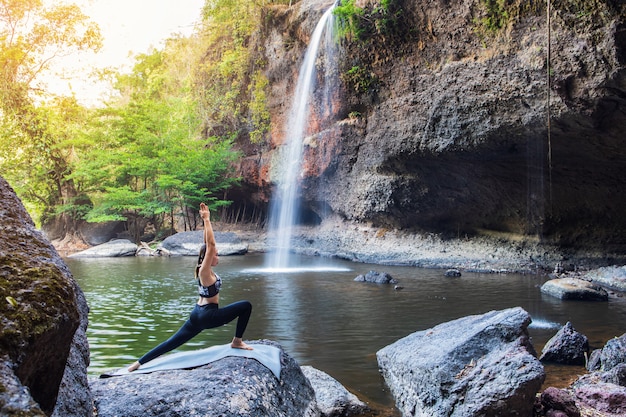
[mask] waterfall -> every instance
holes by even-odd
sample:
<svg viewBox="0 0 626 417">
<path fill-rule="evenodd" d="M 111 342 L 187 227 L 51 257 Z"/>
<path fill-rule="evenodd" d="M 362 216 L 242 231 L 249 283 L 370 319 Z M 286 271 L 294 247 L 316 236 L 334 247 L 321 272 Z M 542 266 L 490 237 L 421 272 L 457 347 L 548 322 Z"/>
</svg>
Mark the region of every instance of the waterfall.
<svg viewBox="0 0 626 417">
<path fill-rule="evenodd" d="M 298 205 L 299 183 L 301 176 L 303 144 L 309 122 L 309 110 L 311 103 L 311 96 L 315 86 L 316 70 L 316 62 L 325 30 L 328 36 L 325 43 L 329 49 L 333 45 L 328 40 L 332 31 L 333 21 L 332 12 L 335 6 L 333 4 L 323 15 L 319 21 L 312 35 L 301 66 L 291 108 L 285 129 L 288 144 L 283 147 L 282 152 L 281 176 L 271 201 L 269 217 L 270 234 L 276 237 L 275 250 L 270 253 L 269 266 L 276 269 L 289 267 L 288 262 L 293 228 L 298 220 L 299 204 Z"/>
</svg>

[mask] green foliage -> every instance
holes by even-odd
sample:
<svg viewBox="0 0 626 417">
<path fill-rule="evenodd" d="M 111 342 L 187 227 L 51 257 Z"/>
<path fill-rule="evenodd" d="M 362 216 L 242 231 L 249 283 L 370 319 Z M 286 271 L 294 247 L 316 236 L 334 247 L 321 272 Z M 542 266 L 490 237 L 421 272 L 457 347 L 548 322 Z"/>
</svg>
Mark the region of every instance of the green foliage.
<svg viewBox="0 0 626 417">
<path fill-rule="evenodd" d="M 72 98 L 58 98 L 36 106 L 31 104 L 27 94 L 21 96 L 20 106 L 5 106 L 0 112 L 0 169 L 30 210 L 36 209 L 44 221 L 56 217 L 73 224 L 83 220 L 99 222 L 114 220 L 126 221 L 133 236 L 138 239 L 143 226 L 149 221 L 160 231 L 173 229 L 175 220 L 180 216 L 191 228 L 194 214 L 200 202 L 206 202 L 214 210 L 229 203 L 219 197 L 238 180 L 229 173 L 238 154 L 232 150 L 232 135 L 206 138 L 202 134 L 202 115 L 194 86 L 195 63 L 204 51 L 199 37 L 169 39 L 164 50 L 153 50 L 138 56 L 132 71 L 128 73 L 113 73 L 118 97 L 102 109 L 84 109 Z M 263 102 L 263 77 L 259 76 L 254 90 Z M 9 52 L 2 50 L 0 56 L 10 56 Z"/>
<path fill-rule="evenodd" d="M 348 40 L 358 40 L 363 32 L 364 30 L 361 21 L 365 13 L 364 9 L 356 6 L 356 0 L 342 0 L 339 5 L 337 5 L 333 11 L 333 14 L 337 17 L 338 27 L 337 35 Z"/>
<path fill-rule="evenodd" d="M 269 128 L 270 120 L 270 114 L 267 108 L 267 97 L 266 92 L 269 82 L 266 76 L 258 69 L 253 75 L 252 82 L 249 87 L 251 91 L 251 99 L 249 104 L 250 110 L 251 125 L 250 128 L 250 138 L 251 142 L 256 143 L 261 142 Z"/>
<path fill-rule="evenodd" d="M 253 142 L 261 142 L 269 130 L 269 113 L 267 109 L 267 94 L 268 82 L 258 67 L 263 64 L 257 61 L 260 54 L 255 49 L 256 45 L 252 40 L 253 34 L 261 28 L 261 13 L 263 4 L 246 0 L 215 0 L 207 3 L 204 10 L 203 29 L 202 34 L 208 47 L 204 58 L 196 74 L 196 81 L 200 87 L 199 105 L 206 116 L 205 122 L 207 130 L 210 134 L 227 135 L 235 134 L 239 137 L 247 137 Z"/>
<path fill-rule="evenodd" d="M 58 4 L 46 8 L 41 0 L 0 0 L 0 107 L 6 112 L 11 111 L 24 112 L 31 101 L 31 94 L 38 91 L 32 88 L 37 76 L 47 69 L 56 57 L 78 51 L 97 50 L 101 47 L 101 37 L 98 26 L 89 20 L 75 4 Z"/>
<path fill-rule="evenodd" d="M 354 66 L 346 72 L 342 77 L 344 80 L 346 82 L 354 88 L 357 93 L 364 93 L 368 92 L 373 85 L 378 81 L 371 71 L 366 68 L 358 66 Z"/>
<path fill-rule="evenodd" d="M 381 0 L 379 4 L 371 4 L 364 8 L 356 6 L 356 0 L 343 0 L 334 8 L 333 13 L 337 19 L 337 32 L 339 37 L 348 41 L 359 41 L 364 44 L 371 43 L 374 37 L 389 35 L 398 29 L 400 20 L 402 15 L 402 10 L 398 4 L 398 0 Z"/>
<path fill-rule="evenodd" d="M 480 0 L 483 7 L 483 16 L 474 20 L 475 28 L 475 32 L 482 38 L 492 37 L 515 24 L 521 17 L 528 15 L 535 15 L 545 11 L 545 2 L 541 0 L 532 0 L 528 1 L 514 0 Z"/>
<path fill-rule="evenodd" d="M 626 10 L 626 6 L 613 1 L 599 0 L 551 0 L 551 15 L 558 15 L 560 20 L 568 27 L 572 28 L 579 33 L 588 33 L 601 27 L 611 20 L 623 15 Z M 534 0 L 529 1 L 513 0 L 481 0 L 484 16 L 474 21 L 476 28 L 476 33 L 483 38 L 492 37 L 516 23 L 524 16 L 546 13 L 546 1 Z"/>
<path fill-rule="evenodd" d="M 232 151 L 232 141 L 227 138 L 200 139 L 201 120 L 196 101 L 189 86 L 190 73 L 171 72 L 171 65 L 178 66 L 172 50 L 176 48 L 176 42 L 170 42 L 166 51 L 153 51 L 139 56 L 131 73 L 118 75 L 116 86 L 120 93 L 120 100 L 95 114 L 89 128 L 74 144 L 81 154 L 70 177 L 91 196 L 93 207 L 86 212 L 85 219 L 92 222 L 124 220 L 138 240 L 140 230 L 133 230 L 138 219 L 144 219 L 154 224 L 158 231 L 168 221 L 171 230 L 176 213 L 187 213 L 189 208 L 196 209 L 201 201 L 207 202 L 213 209 L 228 203 L 216 197 L 237 180 L 227 173 L 238 155 Z"/>
<path fill-rule="evenodd" d="M 576 32 L 583 33 L 587 33 L 598 29 L 605 25 L 612 20 L 618 18 L 623 19 L 626 14 L 626 5 L 623 1 L 591 0 L 552 0 L 551 7 L 554 13 L 558 15 L 568 27 L 572 27 Z"/>
<path fill-rule="evenodd" d="M 73 150 L 67 146 L 67 139 L 76 125 L 76 119 L 82 117 L 73 99 L 57 99 L 41 106 L 34 105 L 34 98 L 42 92 L 36 82 L 38 76 L 59 56 L 85 50 L 98 50 L 102 44 L 98 27 L 83 14 L 77 6 L 63 4 L 46 7 L 41 0 L 0 0 L 0 128 L 0 172 L 12 185 L 30 211 L 42 215 L 50 212 L 52 207 L 74 197 L 75 191 L 73 184 L 64 179 Z"/>
<path fill-rule="evenodd" d="M 482 3 L 486 9 L 486 16 L 480 20 L 481 25 L 489 32 L 496 32 L 508 25 L 511 17 L 510 6 L 510 0 L 482 0 Z"/>
<path fill-rule="evenodd" d="M 394 43 L 394 39 L 400 38 L 404 39 L 409 28 L 405 28 L 404 16 L 401 4 L 398 0 L 382 0 L 378 3 L 369 3 L 363 8 L 356 6 L 356 0 L 342 0 L 333 12 L 336 17 L 338 38 L 346 51 L 345 58 L 341 64 L 341 78 L 352 90 L 359 94 L 369 94 L 374 93 L 378 80 L 373 69 L 372 49 L 381 52 L 376 58 L 379 64 L 393 56 L 397 56 L 397 52 L 387 45 Z M 385 56 L 384 51 L 388 51 L 390 56 Z"/>
</svg>

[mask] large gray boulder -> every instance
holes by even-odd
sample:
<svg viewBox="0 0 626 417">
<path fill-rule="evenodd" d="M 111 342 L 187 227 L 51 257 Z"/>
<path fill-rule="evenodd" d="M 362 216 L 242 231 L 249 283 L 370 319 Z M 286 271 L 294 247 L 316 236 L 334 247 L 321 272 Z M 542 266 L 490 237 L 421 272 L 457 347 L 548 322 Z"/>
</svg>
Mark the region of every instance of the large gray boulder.
<svg viewBox="0 0 626 417">
<path fill-rule="evenodd" d="M 545 379 L 544 368 L 537 359 L 526 330 L 532 318 L 521 307 L 498 311 L 492 311 L 485 314 L 465 317 L 414 333 L 378 351 L 377 358 L 383 376 L 403 416 L 444 417 L 497 416 L 531 416 L 535 396 Z"/>
<path fill-rule="evenodd" d="M 204 241 L 203 234 L 203 230 L 195 231 L 180 232 L 168 237 L 157 247 L 157 251 L 161 251 L 172 256 L 198 256 L 199 251 Z M 248 250 L 248 245 L 242 242 L 238 236 L 232 232 L 214 232 L 219 256 L 236 255 L 246 254 Z"/>
<path fill-rule="evenodd" d="M 541 292 L 547 295 L 564 300 L 606 301 L 608 300 L 608 293 L 601 287 L 588 281 L 576 278 L 557 278 L 545 282 L 541 287 Z"/>
<path fill-rule="evenodd" d="M 101 379 L 92 379 L 90 383 L 99 417 L 176 417 L 180 416 L 265 417 L 320 417 L 320 412 L 316 402 L 314 390 L 295 360 L 282 351 L 281 356 L 282 367 L 280 380 L 268 369 L 256 360 L 240 357 L 227 357 L 195 369 L 161 371 L 148 374 L 134 374 Z M 269 341 L 256 341 L 253 343 L 265 343 L 280 346 Z"/>
<path fill-rule="evenodd" d="M 310 366 L 301 366 L 302 371 L 311 384 L 314 390 L 317 403 L 321 413 L 322 417 L 342 417 L 362 415 L 372 410 L 355 395 L 350 392 L 336 380 L 324 372 Z"/>
<path fill-rule="evenodd" d="M 70 258 L 91 258 L 114 257 L 122 257 L 135 256 L 139 246 L 127 239 L 115 239 L 110 241 L 73 254 L 69 255 Z"/>
<path fill-rule="evenodd" d="M 86 335 L 88 308 L 84 295 L 73 278 L 70 271 L 54 248 L 41 232 L 37 230 L 23 206 L 7 182 L 0 177 L 0 263 L 0 288 L 2 296 L 0 304 L 0 415 L 27 417 L 31 416 L 88 417 L 92 415 L 92 402 L 87 380 L 87 366 L 89 362 L 89 353 Z"/>
</svg>

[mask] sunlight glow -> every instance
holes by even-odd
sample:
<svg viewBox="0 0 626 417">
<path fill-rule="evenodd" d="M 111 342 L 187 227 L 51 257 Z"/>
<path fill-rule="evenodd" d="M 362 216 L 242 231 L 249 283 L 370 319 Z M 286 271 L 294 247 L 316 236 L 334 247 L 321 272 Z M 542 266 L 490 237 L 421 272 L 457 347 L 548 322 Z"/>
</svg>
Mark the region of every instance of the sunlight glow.
<svg viewBox="0 0 626 417">
<path fill-rule="evenodd" d="M 77 4 L 83 12 L 99 25 L 105 43 L 99 54 L 87 53 L 60 58 L 42 81 L 48 85 L 48 90 L 55 94 L 69 95 L 73 93 L 83 105 L 97 105 L 108 91 L 108 85 L 91 80 L 88 76 L 96 69 L 111 67 L 122 69 L 130 69 L 134 61 L 133 56 L 146 52 L 152 47 L 160 48 L 168 37 L 174 34 L 190 35 L 193 31 L 195 24 L 200 21 L 201 11 L 206 0 L 66 0 L 67 3 Z M 58 3 L 58 0 L 45 0 L 48 4 Z"/>
</svg>

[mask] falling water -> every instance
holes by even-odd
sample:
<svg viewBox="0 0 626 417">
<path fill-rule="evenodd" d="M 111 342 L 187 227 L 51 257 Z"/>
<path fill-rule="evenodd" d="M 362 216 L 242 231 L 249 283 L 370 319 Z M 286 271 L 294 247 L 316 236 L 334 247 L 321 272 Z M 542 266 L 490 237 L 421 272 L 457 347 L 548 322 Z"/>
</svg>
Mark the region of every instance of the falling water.
<svg viewBox="0 0 626 417">
<path fill-rule="evenodd" d="M 281 168 L 281 179 L 272 200 L 270 212 L 270 230 L 276 238 L 276 249 L 270 254 L 269 267 L 277 269 L 287 268 L 293 228 L 298 219 L 299 206 L 298 202 L 299 180 L 301 176 L 303 141 L 307 133 L 309 118 L 310 97 L 315 86 L 316 68 L 316 62 L 322 39 L 323 32 L 331 33 L 333 24 L 332 19 L 333 4 L 322 16 L 313 33 L 302 64 L 286 129 L 286 134 L 289 138 L 289 142 L 282 156 L 283 164 Z M 326 46 L 331 48 L 332 42 L 325 41 Z"/>
</svg>

